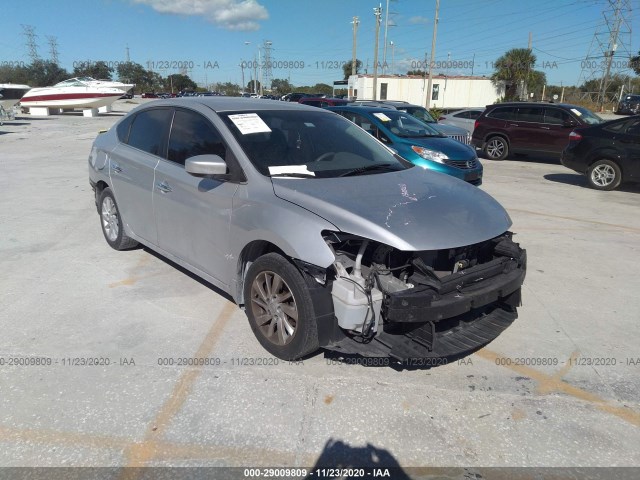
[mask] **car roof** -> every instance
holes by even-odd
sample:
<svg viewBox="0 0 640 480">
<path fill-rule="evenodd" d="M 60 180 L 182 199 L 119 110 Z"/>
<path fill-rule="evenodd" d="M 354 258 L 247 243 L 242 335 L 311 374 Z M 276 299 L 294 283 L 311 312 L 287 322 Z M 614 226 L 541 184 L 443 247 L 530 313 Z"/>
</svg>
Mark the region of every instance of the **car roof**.
<svg viewBox="0 0 640 480">
<path fill-rule="evenodd" d="M 520 102 L 516 101 L 514 102 L 506 102 L 495 104 L 487 105 L 486 107 L 487 109 L 492 108 L 503 106 L 555 106 L 563 108 L 583 108 L 572 104 L 561 103 L 543 102 Z"/>
<path fill-rule="evenodd" d="M 382 106 L 369 106 L 347 105 L 342 106 L 336 106 L 328 107 L 327 110 L 344 111 L 352 111 L 356 113 L 389 113 L 389 109 Z"/>
<path fill-rule="evenodd" d="M 213 96 L 205 96 L 201 97 L 182 97 L 171 99 L 154 101 L 146 104 L 143 106 L 164 106 L 175 107 L 179 106 L 188 107 L 194 104 L 199 104 L 211 108 L 214 112 L 237 111 L 244 111 L 251 112 L 256 111 L 279 110 L 298 110 L 302 109 L 316 112 L 322 110 L 315 107 L 297 103 L 298 102 L 282 102 L 277 100 L 237 97 Z"/>
</svg>

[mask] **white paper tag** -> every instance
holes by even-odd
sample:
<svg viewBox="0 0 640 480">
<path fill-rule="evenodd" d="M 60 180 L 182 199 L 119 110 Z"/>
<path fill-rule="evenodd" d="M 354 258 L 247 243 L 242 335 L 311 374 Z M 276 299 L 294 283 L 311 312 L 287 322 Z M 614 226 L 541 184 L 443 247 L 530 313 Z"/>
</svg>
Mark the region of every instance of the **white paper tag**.
<svg viewBox="0 0 640 480">
<path fill-rule="evenodd" d="M 391 119 L 383 113 L 379 112 L 374 113 L 372 114 L 379 119 L 384 122 L 388 122 L 392 120 Z"/>
<path fill-rule="evenodd" d="M 571 108 L 570 110 L 575 114 L 579 116 L 582 116 L 582 113 L 576 109 Z"/>
<path fill-rule="evenodd" d="M 270 166 L 268 167 L 270 175 L 283 174 L 305 174 L 311 176 L 315 176 L 315 173 L 309 170 L 306 165 L 285 165 L 283 166 Z"/>
<path fill-rule="evenodd" d="M 229 117 L 243 135 L 254 133 L 267 133 L 272 131 L 265 122 L 255 113 L 248 113 L 246 114 L 239 114 L 229 115 Z"/>
</svg>

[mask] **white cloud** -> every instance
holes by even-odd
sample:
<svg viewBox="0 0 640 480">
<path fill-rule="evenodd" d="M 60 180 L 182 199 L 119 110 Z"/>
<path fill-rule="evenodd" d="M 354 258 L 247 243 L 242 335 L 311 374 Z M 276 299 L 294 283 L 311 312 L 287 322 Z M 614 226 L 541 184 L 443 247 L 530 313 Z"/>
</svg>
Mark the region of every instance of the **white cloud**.
<svg viewBox="0 0 640 480">
<path fill-rule="evenodd" d="M 426 17 L 418 16 L 414 16 L 409 19 L 409 23 L 412 24 L 428 24 L 430 21 L 430 19 Z"/>
<path fill-rule="evenodd" d="M 144 4 L 149 6 L 160 13 L 201 16 L 220 27 L 232 30 L 258 30 L 260 26 L 259 21 L 268 19 L 269 15 L 265 7 L 261 5 L 255 0 L 133 0 L 134 3 Z"/>
</svg>

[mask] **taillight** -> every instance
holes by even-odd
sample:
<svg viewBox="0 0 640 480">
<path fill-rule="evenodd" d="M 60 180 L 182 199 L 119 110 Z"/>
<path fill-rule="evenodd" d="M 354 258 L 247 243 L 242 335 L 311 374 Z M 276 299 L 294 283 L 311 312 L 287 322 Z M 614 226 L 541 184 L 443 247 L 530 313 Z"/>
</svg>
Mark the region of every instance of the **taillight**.
<svg viewBox="0 0 640 480">
<path fill-rule="evenodd" d="M 581 140 L 582 140 L 583 137 L 577 132 L 576 131 L 572 131 L 569 136 L 569 141 L 572 142 L 577 142 Z"/>
<path fill-rule="evenodd" d="M 474 129 L 476 129 L 477 128 L 479 124 L 479 120 L 475 120 L 474 125 Z"/>
</svg>

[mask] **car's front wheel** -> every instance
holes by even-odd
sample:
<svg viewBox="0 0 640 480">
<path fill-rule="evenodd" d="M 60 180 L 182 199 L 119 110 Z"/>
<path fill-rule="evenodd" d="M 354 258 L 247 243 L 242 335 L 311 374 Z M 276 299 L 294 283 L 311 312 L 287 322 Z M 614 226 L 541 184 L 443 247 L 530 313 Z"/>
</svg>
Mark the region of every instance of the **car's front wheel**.
<svg viewBox="0 0 640 480">
<path fill-rule="evenodd" d="M 494 136 L 489 139 L 486 143 L 483 150 L 484 155 L 489 159 L 494 160 L 502 160 L 506 158 L 509 152 L 509 146 L 507 141 L 502 137 L 498 136 Z"/>
<path fill-rule="evenodd" d="M 298 359 L 314 351 L 319 348 L 316 318 L 314 306 L 304 279 L 298 269 L 286 259 L 277 253 L 269 253 L 257 259 L 248 269 L 244 283 L 245 308 L 252 330 L 263 347 L 276 357 L 287 360 Z"/>
<path fill-rule="evenodd" d="M 102 229 L 105 239 L 110 246 L 117 250 L 123 250 L 132 248 L 138 245 L 138 242 L 126 235 L 124 231 L 122 219 L 120 214 L 118 208 L 115 198 L 111 189 L 107 187 L 101 192 L 99 200 L 99 210 Z"/>
<path fill-rule="evenodd" d="M 619 186 L 622 180 L 622 173 L 620 167 L 613 161 L 606 159 L 602 159 L 593 163 L 588 169 L 587 178 L 590 185 L 593 188 L 606 191 L 613 190 Z"/>
</svg>

